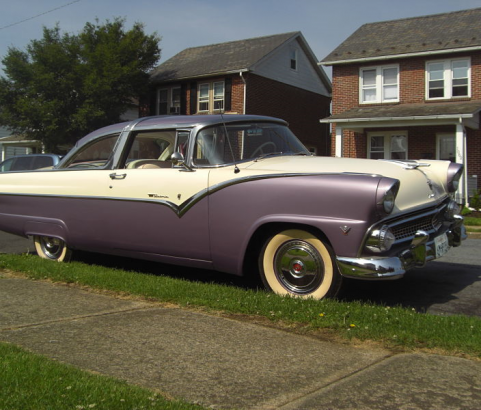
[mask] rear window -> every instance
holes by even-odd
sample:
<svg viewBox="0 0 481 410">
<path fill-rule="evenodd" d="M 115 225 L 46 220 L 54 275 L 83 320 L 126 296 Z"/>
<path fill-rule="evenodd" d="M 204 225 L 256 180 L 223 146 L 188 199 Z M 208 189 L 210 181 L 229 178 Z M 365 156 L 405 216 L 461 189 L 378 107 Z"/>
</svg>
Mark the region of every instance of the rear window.
<svg viewBox="0 0 481 410">
<path fill-rule="evenodd" d="M 41 156 L 43 157 L 36 157 L 33 164 L 34 168 L 32 169 L 37 169 L 41 168 L 50 167 L 53 165 L 53 158 L 47 156 L 45 157 Z"/>
<path fill-rule="evenodd" d="M 16 158 L 13 167 L 10 169 L 14 171 L 28 170 L 32 169 L 32 166 L 34 158 L 32 157 L 20 157 Z"/>
</svg>

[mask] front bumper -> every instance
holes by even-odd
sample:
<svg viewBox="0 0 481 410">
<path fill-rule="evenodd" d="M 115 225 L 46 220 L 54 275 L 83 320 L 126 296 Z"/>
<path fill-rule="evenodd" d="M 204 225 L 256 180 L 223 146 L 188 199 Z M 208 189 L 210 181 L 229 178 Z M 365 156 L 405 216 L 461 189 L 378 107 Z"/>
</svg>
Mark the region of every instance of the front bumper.
<svg viewBox="0 0 481 410">
<path fill-rule="evenodd" d="M 408 270 L 423 267 L 426 262 L 436 259 L 436 251 L 434 243 L 434 238 L 430 240 L 429 234 L 422 230 L 418 230 L 410 244 L 396 256 L 392 257 L 355 258 L 337 257 L 337 265 L 341 276 L 360 279 L 381 280 L 397 279 L 402 277 Z M 466 231 L 463 223 L 463 218 L 459 216 L 455 216 L 455 220 L 446 232 L 448 242 L 450 247 L 458 247 L 467 237 Z"/>
</svg>

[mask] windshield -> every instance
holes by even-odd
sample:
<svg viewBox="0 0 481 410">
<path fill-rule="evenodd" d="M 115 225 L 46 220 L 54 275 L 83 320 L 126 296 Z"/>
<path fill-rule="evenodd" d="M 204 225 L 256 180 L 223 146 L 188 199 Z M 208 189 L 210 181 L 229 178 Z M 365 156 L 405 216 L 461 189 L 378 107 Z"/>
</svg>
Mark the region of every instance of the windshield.
<svg viewBox="0 0 481 410">
<path fill-rule="evenodd" d="M 269 155 L 292 155 L 297 154 L 310 155 L 310 153 L 288 128 L 284 125 L 272 123 L 243 123 L 239 124 L 218 125 L 201 130 L 197 136 L 193 156 L 194 165 L 218 165 L 262 158 Z"/>
</svg>

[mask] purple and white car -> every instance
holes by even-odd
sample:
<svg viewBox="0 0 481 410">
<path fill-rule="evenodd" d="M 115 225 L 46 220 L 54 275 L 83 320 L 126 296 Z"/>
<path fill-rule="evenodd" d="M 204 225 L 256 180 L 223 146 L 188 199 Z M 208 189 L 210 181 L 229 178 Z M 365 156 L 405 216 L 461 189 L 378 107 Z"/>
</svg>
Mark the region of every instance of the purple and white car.
<svg viewBox="0 0 481 410">
<path fill-rule="evenodd" d="M 26 172 L 4 173 L 0 175 L 0 230 L 34 239 L 36 250 L 41 257 L 65 262 L 74 250 L 83 250 L 216 270 L 237 275 L 258 271 L 266 288 L 280 294 L 318 298 L 333 296 L 338 292 L 343 277 L 366 279 L 393 279 L 402 277 L 406 271 L 443 255 L 450 247 L 459 246 L 466 235 L 458 205 L 452 198 L 463 170 L 462 165 L 445 161 L 392 161 L 322 157 L 313 157 L 281 119 L 258 116 L 225 115 L 221 116 L 184 116 L 148 117 L 103 128 L 82 138 L 55 169 Z"/>
</svg>

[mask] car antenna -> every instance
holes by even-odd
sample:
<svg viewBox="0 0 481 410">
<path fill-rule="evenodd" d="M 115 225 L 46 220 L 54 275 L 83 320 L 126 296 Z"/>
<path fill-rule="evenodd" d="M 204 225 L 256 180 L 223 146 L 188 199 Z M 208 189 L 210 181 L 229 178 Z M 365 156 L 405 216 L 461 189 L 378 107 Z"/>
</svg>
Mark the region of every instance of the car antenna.
<svg viewBox="0 0 481 410">
<path fill-rule="evenodd" d="M 234 167 L 234 173 L 236 173 L 236 174 L 240 172 L 240 170 L 237 165 L 236 162 L 233 149 L 231 144 L 227 129 L 222 112 L 220 112 L 220 114 L 222 121 L 224 129 L 231 153 L 233 159 Z"/>
</svg>

